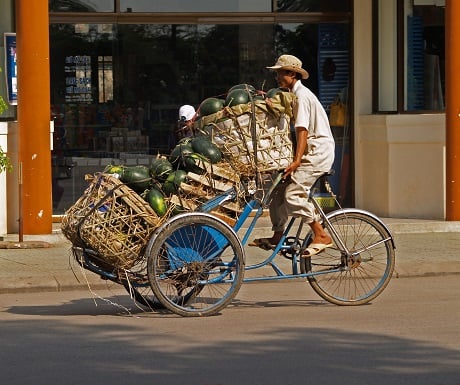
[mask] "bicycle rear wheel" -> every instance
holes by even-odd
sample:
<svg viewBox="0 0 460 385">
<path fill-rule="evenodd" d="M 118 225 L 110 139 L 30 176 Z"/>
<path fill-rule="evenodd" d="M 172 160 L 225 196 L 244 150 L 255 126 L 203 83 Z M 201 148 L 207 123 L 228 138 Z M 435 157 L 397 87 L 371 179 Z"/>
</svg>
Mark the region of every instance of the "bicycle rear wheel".
<svg viewBox="0 0 460 385">
<path fill-rule="evenodd" d="M 327 249 L 316 255 L 302 260 L 305 270 L 315 274 L 307 279 L 316 293 L 329 302 L 339 305 L 359 305 L 367 303 L 375 298 L 384 290 L 391 278 L 394 269 L 395 261 L 394 243 L 391 235 L 387 228 L 373 215 L 364 211 L 355 209 L 336 210 L 327 216 L 332 226 L 338 234 L 346 249 L 341 248 L 339 240 L 334 240 L 335 246 Z M 335 239 L 326 226 L 325 230 Z"/>
<path fill-rule="evenodd" d="M 144 267 L 142 270 L 144 271 L 134 272 L 129 272 L 125 277 L 121 277 L 121 283 L 128 293 L 133 300 L 147 310 L 152 311 L 164 309 L 164 307 L 155 297 L 149 281 L 147 276 L 146 267 L 146 262 L 143 262 Z"/>
<path fill-rule="evenodd" d="M 182 316 L 208 316 L 216 313 L 228 305 L 237 293 L 242 283 L 244 272 L 244 253 L 241 243 L 233 230 L 222 221 L 208 214 L 202 213 L 188 213 L 174 217 L 162 227 L 147 248 L 147 273 L 155 297 L 169 310 Z"/>
<path fill-rule="evenodd" d="M 139 285 L 135 283 L 128 281 L 123 281 L 122 284 L 132 299 L 137 303 L 141 305 L 148 310 L 153 311 L 165 308 L 161 304 L 161 303 L 157 301 L 153 294 L 152 290 L 149 284 L 145 285 Z"/>
</svg>

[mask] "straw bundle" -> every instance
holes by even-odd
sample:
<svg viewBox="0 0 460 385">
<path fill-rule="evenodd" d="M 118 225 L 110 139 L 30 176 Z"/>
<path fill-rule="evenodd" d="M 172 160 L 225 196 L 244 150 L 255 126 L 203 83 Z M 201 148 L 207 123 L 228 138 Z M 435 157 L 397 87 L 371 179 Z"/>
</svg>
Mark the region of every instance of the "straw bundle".
<svg viewBox="0 0 460 385">
<path fill-rule="evenodd" d="M 97 252 L 108 263 L 116 268 L 127 269 L 131 267 L 143 257 L 143 250 L 154 230 L 160 225 L 164 218 L 159 218 L 150 206 L 136 193 L 110 174 L 96 174 L 85 192 L 65 214 L 61 225 L 63 234 L 76 246 L 89 248 Z"/>
<path fill-rule="evenodd" d="M 214 114 L 202 117 L 198 124 L 200 129 L 208 131 L 214 143 L 218 145 L 224 156 L 241 175 L 254 175 L 258 172 L 266 173 L 284 169 L 293 161 L 293 151 L 290 133 L 290 121 L 292 116 L 295 97 L 292 93 L 279 92 L 275 97 L 264 100 L 256 100 L 250 103 L 226 108 Z"/>
</svg>

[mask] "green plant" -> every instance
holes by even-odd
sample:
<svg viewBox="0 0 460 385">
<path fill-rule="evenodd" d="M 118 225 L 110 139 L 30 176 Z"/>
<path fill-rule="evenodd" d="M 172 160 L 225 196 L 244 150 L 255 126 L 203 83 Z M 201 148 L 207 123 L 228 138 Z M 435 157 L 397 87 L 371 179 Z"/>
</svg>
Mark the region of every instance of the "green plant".
<svg viewBox="0 0 460 385">
<path fill-rule="evenodd" d="M 10 159 L 3 150 L 1 146 L 0 147 L 0 173 L 4 172 L 5 171 L 11 171 L 12 169 L 12 165 Z M 0 94 L 0 116 L 8 107 L 4 100 L 2 96 Z M 2 72 L 2 68 L 0 66 L 0 73 Z"/>
<path fill-rule="evenodd" d="M 0 115 L 3 114 L 3 113 L 8 107 L 4 100 L 2 96 L 0 94 Z"/>
<path fill-rule="evenodd" d="M 4 113 L 3 112 L 7 110 L 8 108 L 8 106 L 1 95 L 0 96 L 0 115 Z M 2 69 L 0 66 L 0 73 L 2 73 Z"/>
<path fill-rule="evenodd" d="M 12 169 L 12 164 L 10 159 L 3 150 L 1 146 L 0 147 L 0 173 L 7 171 L 11 171 Z"/>
</svg>

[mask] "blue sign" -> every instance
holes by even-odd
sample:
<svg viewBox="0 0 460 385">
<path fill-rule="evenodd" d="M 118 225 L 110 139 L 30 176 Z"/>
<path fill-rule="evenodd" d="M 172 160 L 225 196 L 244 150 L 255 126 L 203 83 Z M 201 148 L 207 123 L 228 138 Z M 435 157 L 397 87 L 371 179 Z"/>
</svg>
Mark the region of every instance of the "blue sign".
<svg viewBox="0 0 460 385">
<path fill-rule="evenodd" d="M 4 40 L 6 68 L 5 74 L 6 74 L 8 96 L 8 100 L 11 105 L 17 105 L 17 66 L 16 43 L 16 33 L 4 33 Z"/>
</svg>

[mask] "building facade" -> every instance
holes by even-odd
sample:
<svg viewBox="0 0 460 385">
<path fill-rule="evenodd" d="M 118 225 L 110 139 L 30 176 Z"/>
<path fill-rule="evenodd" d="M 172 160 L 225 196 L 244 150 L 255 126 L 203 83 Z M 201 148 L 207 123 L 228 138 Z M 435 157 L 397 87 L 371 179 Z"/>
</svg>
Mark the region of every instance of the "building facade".
<svg viewBox="0 0 460 385">
<path fill-rule="evenodd" d="M 52 135 L 50 167 L 50 180 L 53 216 L 59 216 L 79 197 L 86 187 L 84 174 L 102 171 L 107 164 L 148 164 L 156 154 L 168 154 L 174 144 L 173 131 L 181 104 L 192 104 L 197 110 L 204 99 L 212 96 L 220 97 L 236 84 L 247 83 L 264 92 L 276 86 L 274 75 L 264 67 L 272 64 L 280 54 L 290 53 L 299 57 L 311 76 L 304 84 L 316 94 L 327 112 L 337 99 L 345 105 L 347 113 L 345 121 L 331 125 L 337 145 L 333 187 L 343 206 L 357 206 L 385 217 L 446 218 L 445 93 L 445 5 L 443 0 L 262 0 L 248 2 L 233 0 L 223 2 L 174 0 L 169 2 L 130 0 L 49 0 L 47 18 L 49 41 L 49 117 Z M 1 14 L 2 32 L 16 32 L 27 11 L 21 9 L 21 1 L 1 0 L 2 8 L 12 11 Z M 18 215 L 16 174 L 6 175 L 9 231 L 13 231 Z M 9 152 L 14 155 L 19 105 L 10 107 L 0 118 L 8 124 Z M 6 97 L 6 86 L 1 84 L 0 92 Z"/>
</svg>

